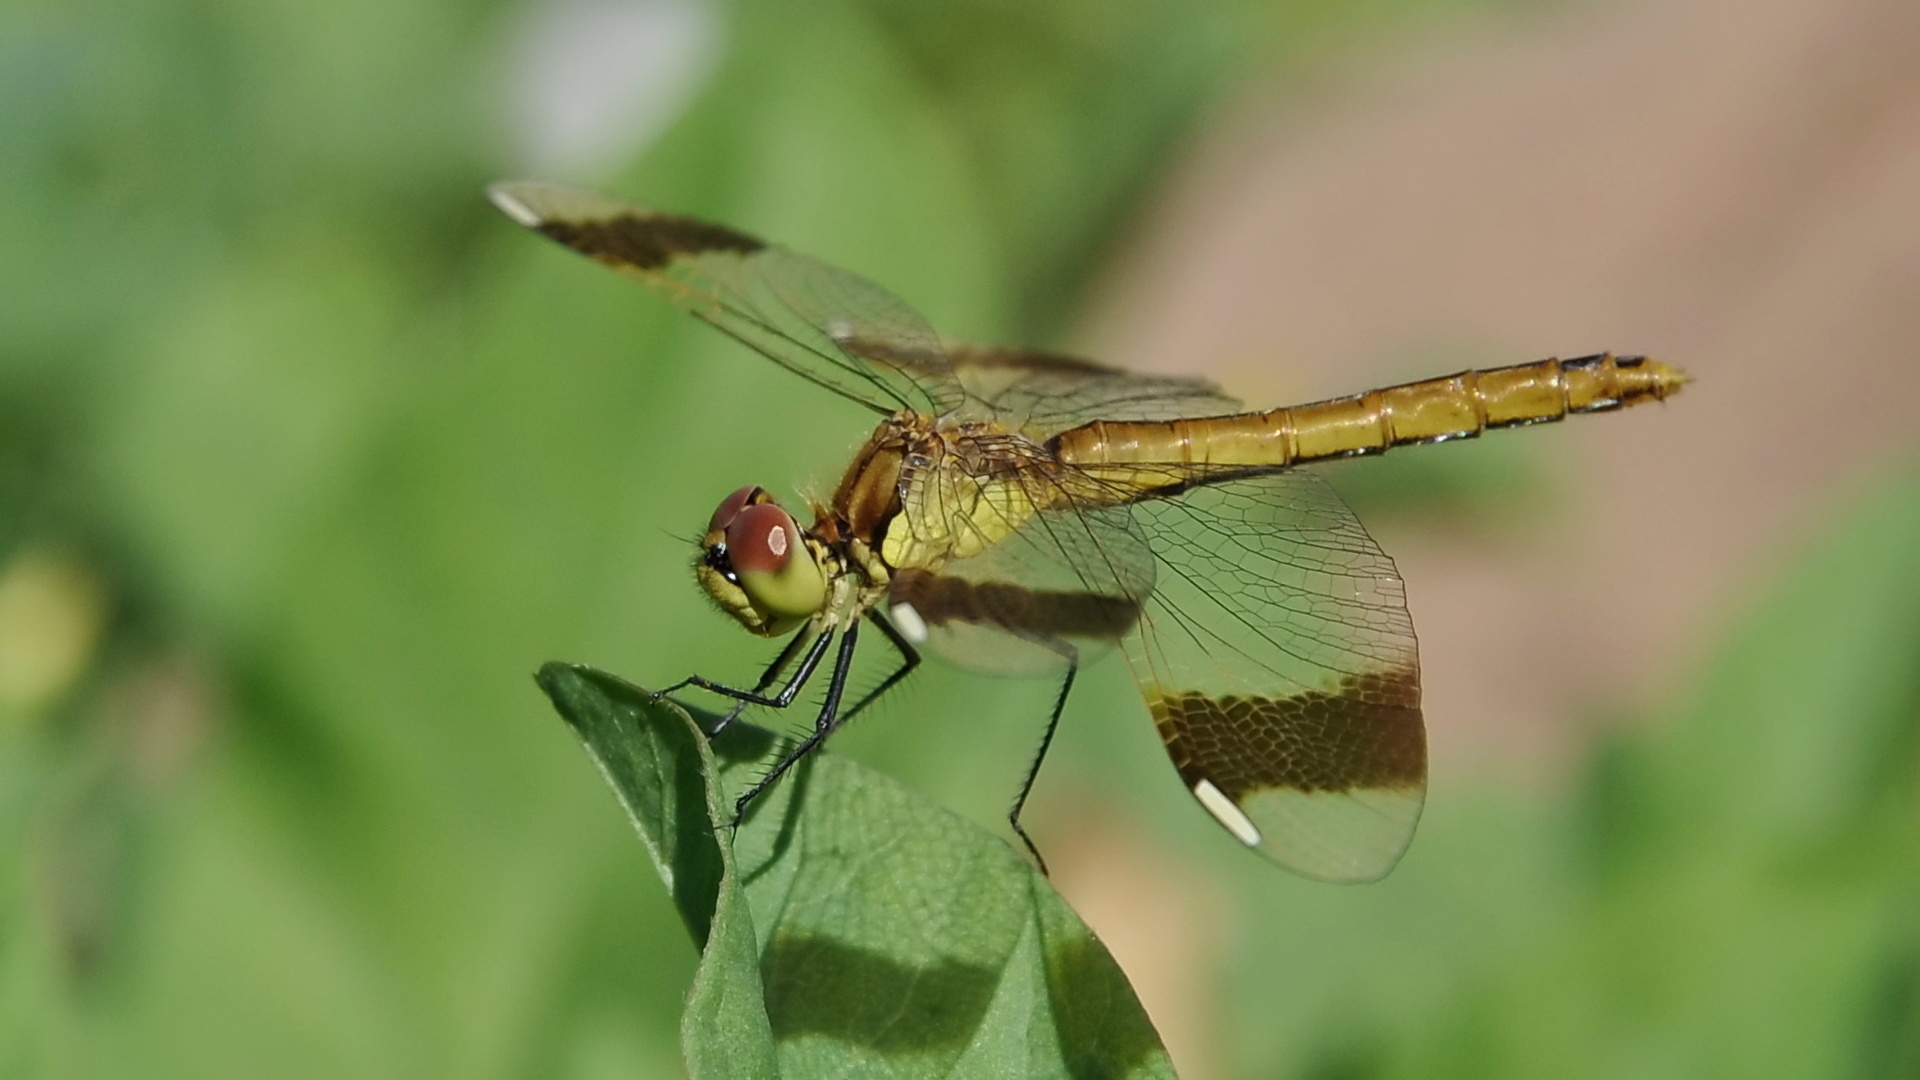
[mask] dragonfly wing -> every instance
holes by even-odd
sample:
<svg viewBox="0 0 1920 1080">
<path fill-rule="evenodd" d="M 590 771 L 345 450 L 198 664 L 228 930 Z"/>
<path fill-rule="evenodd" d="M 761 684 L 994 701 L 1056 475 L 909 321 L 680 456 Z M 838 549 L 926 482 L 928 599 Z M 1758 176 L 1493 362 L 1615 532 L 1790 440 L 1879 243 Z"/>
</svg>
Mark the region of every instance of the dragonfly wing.
<svg viewBox="0 0 1920 1080">
<path fill-rule="evenodd" d="M 488 192 L 495 204 L 517 222 L 648 285 L 688 311 L 805 378 L 884 414 L 906 409 L 944 414 L 965 399 L 934 331 L 908 304 L 863 278 L 732 229 L 692 218 L 661 213 L 589 191 L 541 182 L 495 184 Z"/>
<path fill-rule="evenodd" d="M 896 620 L 921 632 L 934 651 L 970 667 L 1007 674 L 1057 665 L 1068 644 L 1086 654 L 1122 640 L 1131 666 L 1172 758 L 1189 790 L 1232 834 L 1298 873 L 1331 881 L 1372 881 L 1392 869 L 1412 836 L 1424 799 L 1426 764 L 1415 642 L 1398 573 L 1349 510 L 1320 478 L 1304 473 L 1228 474 L 1201 466 L 1155 465 L 1112 477 L 1036 462 L 1015 474 L 971 476 L 956 468 L 922 474 L 901 522 L 927 550 L 965 550 L 964 558 L 897 562 L 890 599 Z"/>
<path fill-rule="evenodd" d="M 981 419 L 993 418 L 1037 441 L 1096 420 L 1166 420 L 1233 413 L 1243 406 L 1205 379 L 1142 375 L 1111 368 L 1076 357 L 1042 351 L 970 345 L 950 345 L 947 354 L 953 370 L 973 404 L 982 411 Z"/>
<path fill-rule="evenodd" d="M 1137 630 L 1125 643 L 1128 659 L 1173 761 L 1194 796 L 1231 833 L 1297 873 L 1331 882 L 1376 880 L 1392 869 L 1410 841 L 1424 802 L 1427 763 L 1416 645 L 1401 581 L 1392 563 L 1330 487 L 1311 473 L 1289 472 L 1227 480 L 1140 502 L 1132 508 L 1158 559 L 1157 582 Z"/>
<path fill-rule="evenodd" d="M 975 478 L 958 469 L 922 474 L 923 482 L 939 490 L 909 498 L 924 520 L 905 522 L 925 539 L 938 535 L 941 545 L 975 553 L 929 565 L 896 567 L 890 598 L 897 616 L 902 605 L 912 610 L 901 618 L 921 625 L 934 652 L 967 668 L 993 674 L 1033 674 L 1061 668 L 1070 654 L 1086 660 L 1110 648 L 1134 627 L 1154 584 L 1154 555 L 1129 506 L 1116 505 L 1034 510 L 1034 504 L 1058 506 L 1060 491 L 1033 474 L 1014 478 Z"/>
</svg>

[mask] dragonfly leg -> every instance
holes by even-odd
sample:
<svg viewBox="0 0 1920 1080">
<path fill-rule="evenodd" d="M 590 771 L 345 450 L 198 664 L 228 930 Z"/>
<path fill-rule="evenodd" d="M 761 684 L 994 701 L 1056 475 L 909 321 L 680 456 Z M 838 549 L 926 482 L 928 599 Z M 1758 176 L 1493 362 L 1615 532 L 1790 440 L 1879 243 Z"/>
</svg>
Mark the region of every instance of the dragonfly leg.
<svg viewBox="0 0 1920 1080">
<path fill-rule="evenodd" d="M 808 634 L 796 633 L 786 644 L 757 680 L 751 693 L 763 696 L 780 674 L 808 642 Z M 707 733 L 709 738 L 716 738 L 734 722 L 753 702 L 746 700 L 736 700 L 734 704 Z"/>
<path fill-rule="evenodd" d="M 902 664 L 865 695 L 838 719 L 837 726 L 844 726 L 919 666 L 921 660 L 920 654 L 904 636 L 883 616 L 875 612 L 870 617 L 901 656 Z"/>
<path fill-rule="evenodd" d="M 703 689 L 735 700 L 739 704 L 725 716 L 708 736 L 718 735 L 747 705 L 758 705 L 776 708 L 786 708 L 808 681 L 821 661 L 832 638 L 832 632 L 823 632 L 815 638 L 790 681 L 778 694 L 768 696 L 763 692 L 775 680 L 797 650 L 804 635 L 797 636 L 775 659 L 754 690 L 744 690 L 711 681 L 700 676 L 690 676 L 654 694 L 656 699 L 669 696 L 688 687 Z"/>
<path fill-rule="evenodd" d="M 1038 866 L 1043 875 L 1048 874 L 1047 864 L 1029 835 L 1020 822 L 1021 815 L 1054 737 L 1077 673 L 1079 657 L 1077 648 L 1066 642 L 1046 641 L 1042 643 L 1055 650 L 1066 660 L 1067 668 L 1037 751 L 1025 776 L 1008 817 L 1010 825 Z"/>
<path fill-rule="evenodd" d="M 744 818 L 748 805 L 802 759 L 820 745 L 836 728 L 840 722 L 839 707 L 853 660 L 858 628 L 857 622 L 843 632 L 824 702 L 816 720 L 814 731 L 804 738 L 736 801 L 733 825 L 737 826 Z"/>
</svg>

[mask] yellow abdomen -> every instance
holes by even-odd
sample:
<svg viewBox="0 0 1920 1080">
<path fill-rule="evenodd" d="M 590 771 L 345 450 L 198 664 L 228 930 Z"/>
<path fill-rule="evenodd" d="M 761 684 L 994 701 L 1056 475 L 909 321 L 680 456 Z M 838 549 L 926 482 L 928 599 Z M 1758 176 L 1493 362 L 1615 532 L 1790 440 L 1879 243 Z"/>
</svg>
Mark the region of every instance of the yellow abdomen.
<svg viewBox="0 0 1920 1080">
<path fill-rule="evenodd" d="M 1569 414 L 1610 410 L 1672 395 L 1688 381 L 1677 368 L 1644 358 L 1604 354 L 1565 361 L 1555 359 L 1417 382 L 1326 401 L 1264 412 L 1164 421 L 1096 421 L 1057 435 L 1049 445 L 1062 461 L 1080 465 L 1132 463 L 1200 463 L 1229 466 L 1281 466 L 1384 451 L 1397 446 L 1476 436 L 1486 429 L 1560 420 Z"/>
</svg>

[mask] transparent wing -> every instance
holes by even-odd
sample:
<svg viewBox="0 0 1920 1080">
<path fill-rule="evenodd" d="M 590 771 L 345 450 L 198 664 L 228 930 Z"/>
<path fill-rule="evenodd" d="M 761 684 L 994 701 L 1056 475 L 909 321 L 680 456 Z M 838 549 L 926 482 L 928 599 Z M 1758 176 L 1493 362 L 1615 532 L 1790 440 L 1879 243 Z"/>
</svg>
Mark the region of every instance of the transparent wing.
<svg viewBox="0 0 1920 1080">
<path fill-rule="evenodd" d="M 1319 477 L 1299 472 L 1257 474 L 1166 463 L 1096 473 L 1039 459 L 973 476 L 951 466 L 925 474 L 907 496 L 907 521 L 926 551 L 959 550 L 965 556 L 945 561 L 902 559 L 891 599 L 911 606 L 928 626 L 930 643 L 947 656 L 986 670 L 1027 670 L 1058 656 L 1059 641 L 1084 648 L 1120 639 L 1171 758 L 1194 797 L 1232 834 L 1296 872 L 1331 881 L 1368 881 L 1388 873 L 1409 843 L 1424 801 L 1426 762 L 1416 645 L 1398 573 L 1351 512 Z"/>
<path fill-rule="evenodd" d="M 1305 876 L 1340 882 L 1373 881 L 1392 870 L 1412 837 L 1424 800 L 1427 763 L 1416 644 L 1397 570 L 1337 495 L 1319 478 L 1301 471 L 1236 478 L 1141 501 L 1132 509 L 1159 562 L 1155 589 L 1125 653 L 1180 776 L 1204 807 L 1241 840 Z"/>
<path fill-rule="evenodd" d="M 953 370 L 981 419 L 992 418 L 1036 441 L 1096 420 L 1167 420 L 1238 412 L 1242 404 L 1205 380 L 1133 374 L 1074 357 L 1040 351 L 951 344 L 947 354 Z"/>
<path fill-rule="evenodd" d="M 488 190 L 493 203 L 519 223 L 648 285 L 685 309 L 802 377 L 884 414 L 906 409 L 942 415 L 962 404 L 964 393 L 949 367 L 936 334 L 920 315 L 898 298 L 863 278 L 720 225 L 654 211 L 588 191 L 539 182 L 497 184 Z"/>
<path fill-rule="evenodd" d="M 962 553 L 957 557 L 920 560 L 904 545 L 889 601 L 912 609 L 935 653 L 971 669 L 998 674 L 1027 674 L 1059 668 L 1074 653 L 1084 660 L 1106 650 L 1133 628 L 1152 589 L 1155 567 L 1151 548 L 1126 505 L 1070 505 L 1043 471 L 975 476 L 957 467 L 920 472 L 905 502 L 910 509 L 894 527 L 911 531 L 931 551 Z"/>
</svg>

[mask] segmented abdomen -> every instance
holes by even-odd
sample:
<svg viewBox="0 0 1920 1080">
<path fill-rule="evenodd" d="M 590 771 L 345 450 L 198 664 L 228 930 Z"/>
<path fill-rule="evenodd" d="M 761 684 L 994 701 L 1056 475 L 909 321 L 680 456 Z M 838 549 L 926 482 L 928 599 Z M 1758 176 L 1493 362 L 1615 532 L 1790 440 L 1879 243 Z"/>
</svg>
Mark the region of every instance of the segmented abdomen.
<svg viewBox="0 0 1920 1080">
<path fill-rule="evenodd" d="M 1384 451 L 1397 446 L 1476 436 L 1488 429 L 1559 420 L 1572 413 L 1604 411 L 1667 397 L 1682 388 L 1687 377 L 1676 368 L 1643 357 L 1600 354 L 1566 361 L 1555 359 L 1410 383 L 1316 403 L 1256 413 L 1162 421 L 1096 421 L 1056 435 L 1049 447 L 1065 462 L 1082 465 L 1125 463 L 1204 463 L 1229 466 L 1281 466 Z"/>
</svg>

